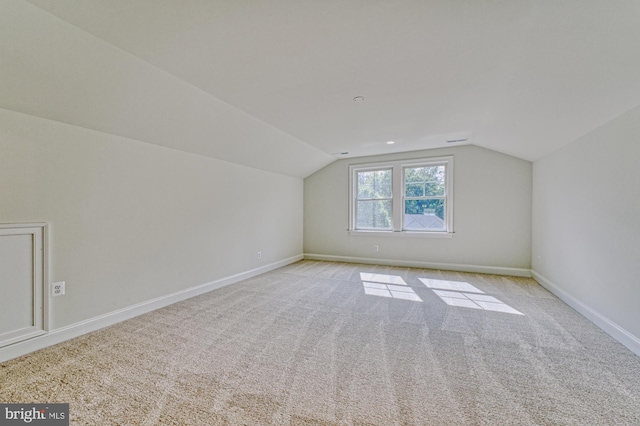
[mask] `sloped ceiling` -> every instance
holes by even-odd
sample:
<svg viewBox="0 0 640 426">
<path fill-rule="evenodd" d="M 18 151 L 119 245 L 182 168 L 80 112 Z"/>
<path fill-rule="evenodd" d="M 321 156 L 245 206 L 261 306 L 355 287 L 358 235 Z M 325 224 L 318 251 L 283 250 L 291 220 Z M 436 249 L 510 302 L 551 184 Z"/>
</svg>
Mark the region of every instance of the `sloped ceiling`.
<svg viewBox="0 0 640 426">
<path fill-rule="evenodd" d="M 640 104 L 640 2 L 635 0 L 595 1 L 573 0 L 546 2 L 526 0 L 480 1 L 433 0 L 249 1 L 173 0 L 6 0 L 2 3 L 0 107 L 11 109 L 291 175 L 305 176 L 336 158 L 440 147 L 449 139 L 457 139 L 533 161 L 544 156 Z M 353 102 L 355 96 L 363 96 L 365 101 Z"/>
</svg>

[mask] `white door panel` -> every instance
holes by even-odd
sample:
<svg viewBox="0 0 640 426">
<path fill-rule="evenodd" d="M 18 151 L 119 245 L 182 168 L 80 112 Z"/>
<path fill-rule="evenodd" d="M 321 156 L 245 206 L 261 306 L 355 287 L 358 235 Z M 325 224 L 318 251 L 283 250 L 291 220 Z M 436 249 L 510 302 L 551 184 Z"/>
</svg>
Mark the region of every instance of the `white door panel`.
<svg viewBox="0 0 640 426">
<path fill-rule="evenodd" d="M 45 268 L 44 261 L 44 239 L 46 226 L 42 225 L 0 225 L 0 346 L 4 346 L 42 334 L 45 330 L 44 311 L 45 292 L 44 287 Z"/>
</svg>

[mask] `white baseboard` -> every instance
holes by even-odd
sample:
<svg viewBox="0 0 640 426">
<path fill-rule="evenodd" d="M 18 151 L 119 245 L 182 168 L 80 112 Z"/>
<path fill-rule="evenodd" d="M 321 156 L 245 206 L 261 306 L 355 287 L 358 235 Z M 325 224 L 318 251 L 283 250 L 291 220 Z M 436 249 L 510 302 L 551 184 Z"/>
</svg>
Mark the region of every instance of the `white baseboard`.
<svg viewBox="0 0 640 426">
<path fill-rule="evenodd" d="M 408 261 L 391 259 L 365 258 L 345 256 L 324 255 L 318 254 L 305 253 L 303 258 L 311 260 L 318 260 L 342 262 L 353 263 L 374 264 L 392 266 L 409 267 L 446 270 L 468 272 L 525 277 L 531 277 L 529 269 L 520 268 L 496 267 L 477 265 L 442 263 L 414 261 Z"/>
<path fill-rule="evenodd" d="M 640 356 L 640 338 L 634 335 L 608 318 L 582 302 L 562 289 L 544 276 L 533 270 L 531 272 L 533 278 L 541 285 L 582 315 L 637 355 Z"/>
<path fill-rule="evenodd" d="M 217 280 L 146 301 L 61 328 L 50 331 L 43 335 L 0 348 L 0 363 L 29 353 L 97 330 L 178 302 L 222 287 L 242 281 L 298 261 L 303 259 L 303 255 L 298 255 L 257 268 Z"/>
</svg>

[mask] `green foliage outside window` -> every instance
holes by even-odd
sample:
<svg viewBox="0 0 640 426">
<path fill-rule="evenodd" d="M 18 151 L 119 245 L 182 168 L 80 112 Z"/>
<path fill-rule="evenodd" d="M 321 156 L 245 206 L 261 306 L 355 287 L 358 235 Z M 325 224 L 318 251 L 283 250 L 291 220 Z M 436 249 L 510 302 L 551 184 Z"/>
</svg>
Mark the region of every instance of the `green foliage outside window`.
<svg viewBox="0 0 640 426">
<path fill-rule="evenodd" d="M 408 167 L 404 169 L 405 185 L 405 214 L 434 214 L 444 220 L 445 173 L 445 166 Z"/>
</svg>

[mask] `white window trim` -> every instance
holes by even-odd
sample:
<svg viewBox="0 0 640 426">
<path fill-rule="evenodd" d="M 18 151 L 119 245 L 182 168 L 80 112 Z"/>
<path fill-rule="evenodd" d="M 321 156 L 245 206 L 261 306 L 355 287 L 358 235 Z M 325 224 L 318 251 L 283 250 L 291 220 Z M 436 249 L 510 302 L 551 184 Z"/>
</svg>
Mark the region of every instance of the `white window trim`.
<svg viewBox="0 0 640 426">
<path fill-rule="evenodd" d="M 349 166 L 349 224 L 348 231 L 350 235 L 359 236 L 410 237 L 435 238 L 452 238 L 454 233 L 453 224 L 453 168 L 454 156 L 449 156 L 438 157 L 359 164 L 353 164 Z M 403 171 L 404 167 L 413 167 L 422 165 L 426 166 L 445 165 L 445 231 L 412 231 L 403 230 L 403 215 L 394 213 L 403 211 L 404 178 Z M 356 173 L 361 171 L 385 169 L 392 168 L 392 230 L 357 230 L 355 226 L 356 192 L 357 181 L 355 177 Z"/>
</svg>

